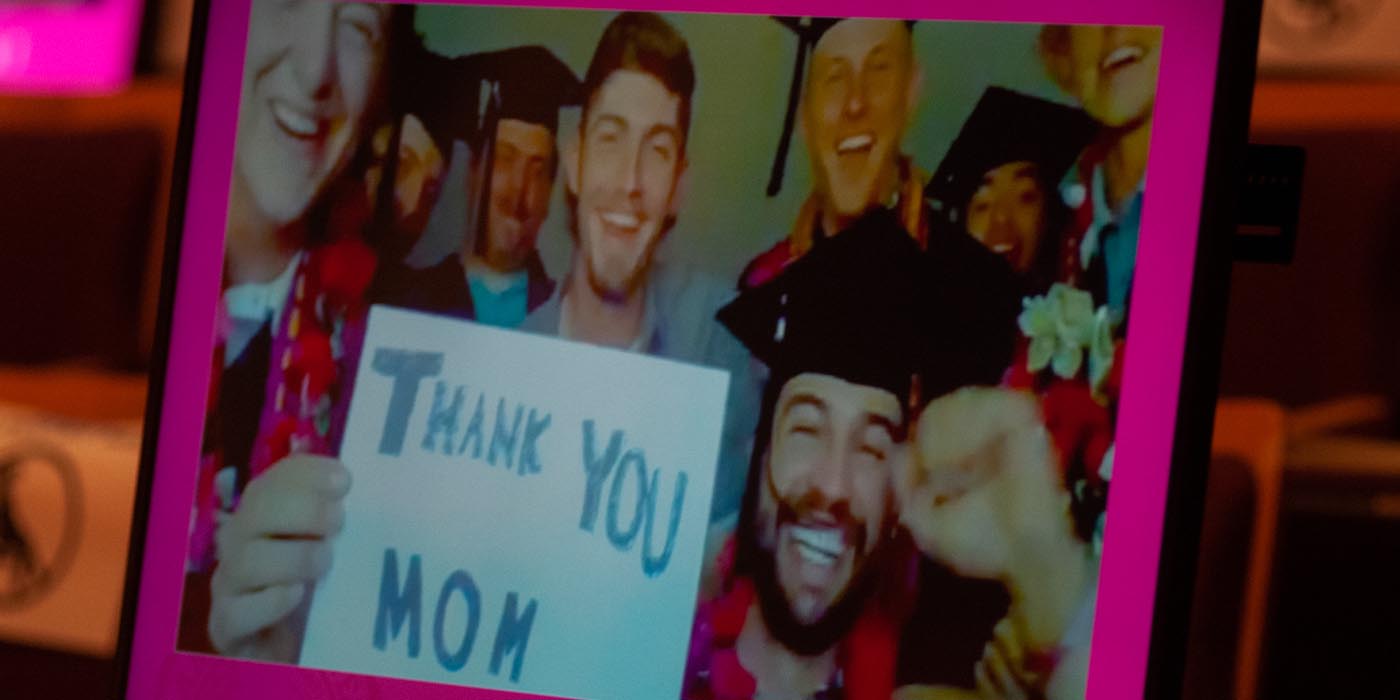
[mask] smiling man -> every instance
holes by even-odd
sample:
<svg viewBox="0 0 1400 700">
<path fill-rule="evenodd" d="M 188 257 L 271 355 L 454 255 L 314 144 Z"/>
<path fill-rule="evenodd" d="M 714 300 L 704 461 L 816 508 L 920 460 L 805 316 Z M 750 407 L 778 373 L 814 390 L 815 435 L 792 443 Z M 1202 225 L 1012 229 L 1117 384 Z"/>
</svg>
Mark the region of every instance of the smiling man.
<svg viewBox="0 0 1400 700">
<path fill-rule="evenodd" d="M 787 237 L 749 263 L 741 277 L 740 288 L 752 288 L 772 278 L 788 264 L 808 252 L 817 241 L 836 235 L 873 208 L 893 211 L 902 227 L 918 244 L 940 258 L 983 267 L 994 256 L 966 235 L 938 235 L 947 231 L 930 231 L 931 214 L 921 194 L 928 178 L 901 149 L 919 99 L 924 74 L 913 49 L 913 23 L 891 19 L 778 18 L 798 38 L 797 101 L 789 105 L 788 124 L 795 123 L 805 140 L 814 186 Z M 789 134 L 784 132 L 769 191 L 773 195 L 780 186 Z M 996 279 L 987 279 L 986 286 L 995 291 L 1000 281 L 1012 288 L 1009 268 Z"/>
<path fill-rule="evenodd" d="M 403 265 L 382 277 L 379 298 L 386 303 L 511 328 L 520 326 L 529 313 L 549 299 L 556 286 L 545 270 L 535 243 L 548 214 L 559 161 L 556 139 L 560 111 L 577 103 L 578 80 L 574 73 L 548 49 L 532 44 L 440 62 L 446 66 L 437 80 L 452 90 L 427 98 L 435 100 L 430 117 L 442 131 L 466 141 L 471 149 L 470 175 L 463 190 L 473 215 L 461 235 L 461 246 L 434 265 L 419 270 Z M 483 102 L 477 98 L 483 87 L 491 96 Z"/>
<path fill-rule="evenodd" d="M 564 161 L 574 249 L 568 274 L 553 296 L 526 318 L 524 329 L 564 338 L 724 369 L 731 377 L 711 516 L 717 520 L 734 517 L 743 486 L 757 401 L 744 348 L 713 316 L 733 293 L 717 280 L 677 266 L 660 264 L 653 256 L 676 222 L 687 165 L 687 143 L 696 77 L 688 46 L 676 29 L 659 15 L 626 11 L 613 19 L 605 29 L 586 72 L 581 91 L 583 105 L 577 142 L 565 146 Z"/>
<path fill-rule="evenodd" d="M 345 191 L 364 190 L 363 159 L 373 125 L 385 115 L 385 80 L 397 41 L 411 36 L 412 9 L 375 4 L 261 0 L 252 3 L 228 207 L 225 266 L 209 400 L 191 528 L 178 645 L 180 649 L 267 660 L 295 661 L 299 650 L 310 585 L 330 566 L 330 537 L 338 530 L 343 490 L 325 486 L 349 481 L 322 456 L 337 454 L 360 350 L 352 340 L 332 344 L 327 340 L 363 337 L 365 289 L 357 283 L 376 268 L 376 252 L 335 215 L 345 203 Z"/>
<path fill-rule="evenodd" d="M 769 369 L 752 467 L 737 531 L 721 558 L 723 591 L 700 605 L 694 628 L 684 697 L 699 700 L 769 697 L 886 700 L 905 677 L 897 668 L 910 614 L 921 593 L 931 593 L 941 607 L 935 624 L 918 630 L 919 683 L 970 687 L 973 666 L 1006 602 L 1000 585 L 959 579 L 945 571 L 925 576 L 917 553 L 898 528 L 893 478 L 905 457 L 908 429 L 926 394 L 939 393 L 950 384 L 994 382 L 996 372 L 977 369 L 978 354 L 995 353 L 971 334 L 975 315 L 947 302 L 953 296 L 971 297 L 969 305 L 980 306 L 965 284 L 944 285 L 934 261 L 910 238 L 890 212 L 877 210 L 856 221 L 844 234 L 819 245 L 767 283 L 745 292 L 718 316 Z"/>
<path fill-rule="evenodd" d="M 756 292 L 813 253 L 849 237 L 867 236 L 872 228 L 852 226 L 866 217 L 880 216 L 927 258 L 922 274 L 938 292 L 923 310 L 927 323 L 942 325 L 938 352 L 944 367 L 920 378 L 919 392 L 926 401 L 966 384 L 995 383 L 1010 364 L 1022 289 L 1009 264 L 963 231 L 932 226 L 933 214 L 923 195 L 928 178 L 901 149 L 917 104 L 923 75 L 914 50 L 912 23 L 886 19 L 778 18 L 799 40 L 790 119 L 804 136 L 814 186 L 787 237 L 754 259 L 741 275 L 739 288 Z M 983 646 L 1007 606 L 1004 589 L 964 578 L 926 557 L 911 555 L 903 558 L 917 584 L 904 603 L 908 609 L 885 631 L 853 647 L 871 649 L 880 666 L 887 651 L 892 663 L 891 680 L 874 683 L 971 689 Z M 871 291 L 883 284 L 878 275 L 835 274 L 824 281 L 863 313 L 876 314 L 892 301 Z M 869 355 L 886 361 L 907 338 L 872 326 L 862 326 L 880 344 Z M 769 193 L 780 183 L 785 153 L 780 151 Z M 851 333 L 835 336 L 830 343 L 840 348 L 852 344 Z M 746 526 L 741 520 L 737 541 L 743 543 Z"/>
<path fill-rule="evenodd" d="M 1088 222 L 1069 230 L 1066 237 L 1079 257 L 1065 275 L 1065 281 L 1089 288 L 1099 303 L 1106 303 L 1119 316 L 1126 316 L 1133 277 L 1145 187 L 1162 39 L 1161 28 L 1051 25 L 1043 28 L 1039 40 L 1039 51 L 1052 79 L 1080 102 L 1086 112 L 1104 126 L 1096 143 L 1084 151 L 1067 185 L 1079 194 L 1082 221 Z"/>
<path fill-rule="evenodd" d="M 695 76 L 688 46 L 676 30 L 659 16 L 647 13 L 621 13 L 608 25 L 593 57 L 583 83 L 584 105 L 577 142 L 565 151 L 568 192 L 572 208 L 571 231 L 576 245 L 568 276 L 559 296 L 541 309 L 530 325 L 584 342 L 655 353 L 666 340 L 651 291 L 654 253 L 674 223 L 679 203 L 679 191 L 687 169 L 686 146 Z"/>
</svg>

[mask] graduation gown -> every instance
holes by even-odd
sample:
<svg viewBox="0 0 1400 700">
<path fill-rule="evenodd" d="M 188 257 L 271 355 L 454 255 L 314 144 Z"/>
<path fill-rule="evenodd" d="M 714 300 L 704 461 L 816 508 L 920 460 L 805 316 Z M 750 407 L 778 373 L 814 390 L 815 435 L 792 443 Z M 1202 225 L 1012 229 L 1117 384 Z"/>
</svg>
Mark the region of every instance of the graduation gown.
<svg viewBox="0 0 1400 700">
<path fill-rule="evenodd" d="M 374 302 L 467 320 L 476 320 L 476 309 L 466 277 L 466 272 L 459 255 L 451 254 L 435 265 L 420 269 L 414 269 L 402 264 L 388 268 L 382 273 L 372 294 Z M 537 253 L 527 261 L 527 315 L 551 298 L 557 283 L 547 275 Z"/>
</svg>

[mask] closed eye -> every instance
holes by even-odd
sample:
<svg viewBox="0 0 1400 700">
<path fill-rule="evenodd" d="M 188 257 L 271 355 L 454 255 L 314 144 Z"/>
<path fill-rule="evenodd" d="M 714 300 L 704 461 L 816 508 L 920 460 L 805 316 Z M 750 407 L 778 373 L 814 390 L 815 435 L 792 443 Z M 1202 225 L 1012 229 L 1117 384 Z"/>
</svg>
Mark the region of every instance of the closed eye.
<svg viewBox="0 0 1400 700">
<path fill-rule="evenodd" d="M 869 445 L 865 445 L 860 448 L 861 452 L 873 457 L 877 460 L 882 461 L 886 460 L 886 452 L 882 449 Z"/>
<path fill-rule="evenodd" d="M 374 8 L 366 6 L 345 5 L 340 7 L 340 13 L 341 21 L 349 25 L 368 45 L 377 45 L 382 38 L 381 33 L 381 16 Z"/>
</svg>

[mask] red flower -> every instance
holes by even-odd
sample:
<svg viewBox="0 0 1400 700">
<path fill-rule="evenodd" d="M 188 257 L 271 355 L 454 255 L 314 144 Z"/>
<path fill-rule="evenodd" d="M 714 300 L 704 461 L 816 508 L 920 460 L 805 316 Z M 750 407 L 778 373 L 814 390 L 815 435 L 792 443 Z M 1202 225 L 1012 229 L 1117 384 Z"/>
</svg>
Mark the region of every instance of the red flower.
<svg viewBox="0 0 1400 700">
<path fill-rule="evenodd" d="M 1126 344 L 1122 340 L 1116 342 L 1112 367 L 1104 383 L 1102 391 L 1108 397 L 1110 402 L 1115 402 L 1120 395 L 1123 375 L 1123 368 Z"/>
<path fill-rule="evenodd" d="M 324 395 L 336 378 L 337 369 L 329 337 L 322 331 L 314 327 L 302 328 L 297 338 L 292 342 L 290 362 L 285 371 L 285 376 L 289 392 L 300 393 L 305 382 L 308 400 L 314 401 Z"/>
<path fill-rule="evenodd" d="M 742 698 L 753 698 L 757 689 L 756 679 L 742 666 L 735 649 L 724 649 L 715 653 L 710 666 L 710 683 L 716 699 L 723 700 L 736 700 Z"/>
<path fill-rule="evenodd" d="M 739 578 L 734 581 L 734 588 L 709 604 L 710 621 L 715 638 L 724 644 L 731 644 L 737 639 L 745 624 L 750 605 L 754 599 L 755 594 L 751 582 L 746 578 Z"/>
<path fill-rule="evenodd" d="M 339 188 L 333 197 L 327 224 L 327 230 L 338 236 L 361 236 L 367 229 L 372 217 L 372 208 L 370 199 L 364 188 L 353 184 Z"/>
<path fill-rule="evenodd" d="M 752 260 L 741 274 L 741 289 L 751 289 L 762 285 L 778 276 L 795 258 L 790 239 L 785 238 L 777 244 Z"/>
<path fill-rule="evenodd" d="M 346 311 L 359 309 L 363 304 L 363 299 L 377 266 L 377 257 L 372 249 L 357 237 L 345 237 L 319 248 L 316 254 L 314 277 L 317 287 L 325 296 L 327 303 L 334 309 Z"/>
<path fill-rule="evenodd" d="M 1061 468 L 1069 473 L 1070 481 L 1083 477 L 1096 484 L 1099 479 L 1098 468 L 1113 439 L 1113 424 L 1109 410 L 1094 399 L 1088 385 L 1079 380 L 1060 380 L 1051 384 L 1044 394 L 1042 404 L 1047 428 L 1061 457 Z"/>
</svg>

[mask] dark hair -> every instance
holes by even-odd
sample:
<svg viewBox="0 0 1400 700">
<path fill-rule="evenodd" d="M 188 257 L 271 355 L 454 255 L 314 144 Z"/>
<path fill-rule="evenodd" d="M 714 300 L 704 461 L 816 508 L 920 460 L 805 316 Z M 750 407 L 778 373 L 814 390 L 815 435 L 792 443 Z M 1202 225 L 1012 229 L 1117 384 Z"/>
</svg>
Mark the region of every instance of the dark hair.
<svg viewBox="0 0 1400 700">
<path fill-rule="evenodd" d="M 751 576 L 755 573 L 759 559 L 763 556 L 757 540 L 759 490 L 763 488 L 764 466 L 771 440 L 771 433 L 782 380 L 772 376 L 765 383 L 761 398 L 760 411 L 756 425 L 745 486 L 742 496 L 735 537 L 734 573 L 738 575 Z"/>
<path fill-rule="evenodd" d="M 582 83 L 584 99 L 582 124 L 586 124 L 592 98 L 612 73 L 619 70 L 635 70 L 654 76 L 672 93 L 680 97 L 679 120 L 683 150 L 688 139 L 691 111 L 691 101 L 696 81 L 694 68 L 686 41 L 673 26 L 657 14 L 646 12 L 622 12 L 610 22 L 598 43 Z"/>
<path fill-rule="evenodd" d="M 734 560 L 730 577 L 720 584 L 728 591 L 738 577 L 746 578 L 754 584 L 760 612 L 769 631 L 781 644 L 799 655 L 810 656 L 824 652 L 847 633 L 872 601 L 894 619 L 903 619 L 911 612 L 913 601 L 909 565 L 914 547 L 906 532 L 896 529 L 881 537 L 865 563 L 855 574 L 844 591 L 818 621 L 808 624 L 799 623 L 792 614 L 778 582 L 774 554 L 759 544 L 758 531 L 761 526 L 759 508 L 760 492 L 767 488 L 767 462 L 771 445 L 771 433 L 782 388 L 790 376 L 779 373 L 769 378 L 764 387 L 751 457 L 734 538 Z"/>
<path fill-rule="evenodd" d="M 1074 212 L 1065 202 L 1058 183 L 1047 177 L 1042 168 L 1037 165 L 1035 179 L 1042 192 L 1044 206 L 1036 253 L 1023 277 L 1026 295 L 1040 295 L 1046 293 L 1059 276 L 1063 243 L 1073 223 Z"/>
</svg>

